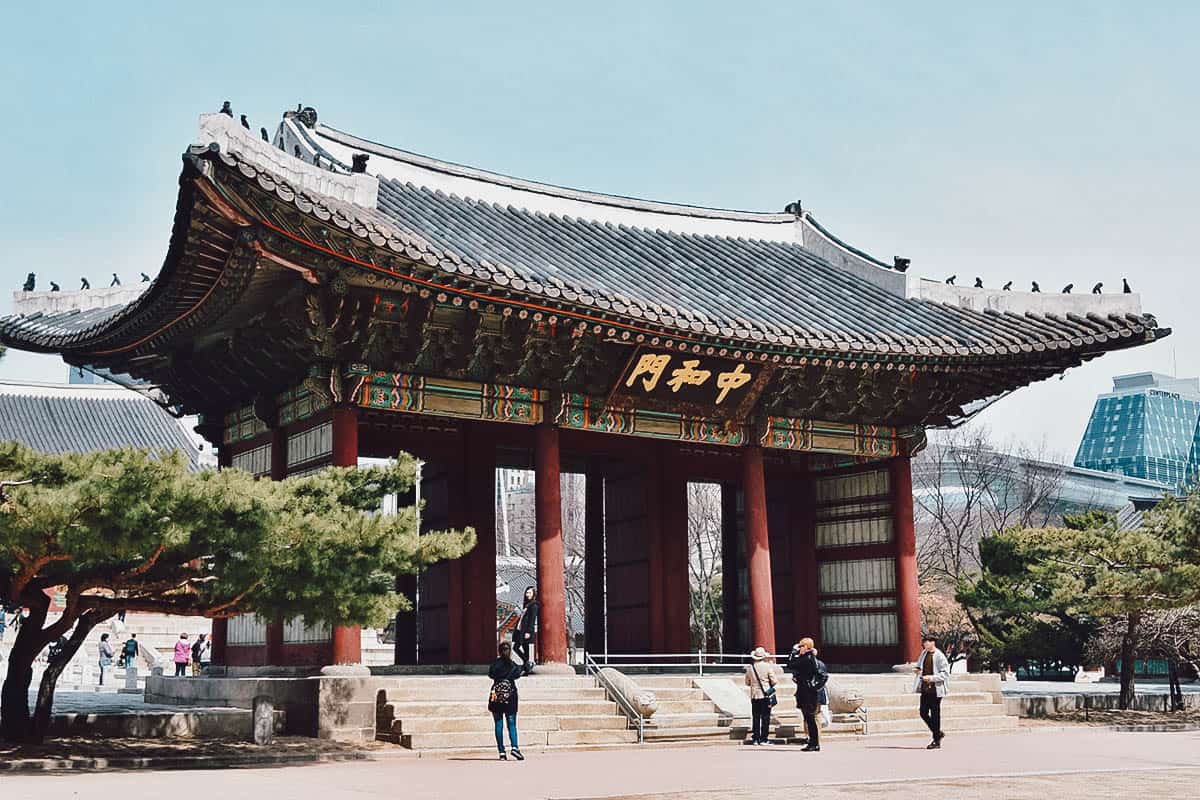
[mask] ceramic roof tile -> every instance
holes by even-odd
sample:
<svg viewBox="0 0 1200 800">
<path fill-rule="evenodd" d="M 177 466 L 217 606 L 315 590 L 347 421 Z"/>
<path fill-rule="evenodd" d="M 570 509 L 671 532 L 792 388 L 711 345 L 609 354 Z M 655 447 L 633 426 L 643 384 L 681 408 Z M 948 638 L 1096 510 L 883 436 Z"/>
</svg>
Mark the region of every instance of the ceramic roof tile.
<svg viewBox="0 0 1200 800">
<path fill-rule="evenodd" d="M 53 454 L 85 452 L 123 447 L 144 448 L 155 452 L 179 448 L 188 458 L 192 469 L 198 469 L 197 448 L 178 420 L 150 400 L 127 390 L 91 387 L 0 384 L 0 440 L 18 442 L 41 452 Z"/>
</svg>

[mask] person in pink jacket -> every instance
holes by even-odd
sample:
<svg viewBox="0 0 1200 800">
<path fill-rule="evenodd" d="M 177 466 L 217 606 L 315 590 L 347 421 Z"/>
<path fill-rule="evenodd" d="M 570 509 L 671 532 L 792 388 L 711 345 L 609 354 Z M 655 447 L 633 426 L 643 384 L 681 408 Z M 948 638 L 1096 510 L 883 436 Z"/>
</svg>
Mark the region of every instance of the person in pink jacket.
<svg viewBox="0 0 1200 800">
<path fill-rule="evenodd" d="M 186 676 L 187 667 L 190 660 L 191 650 L 187 633 L 182 633 L 179 640 L 175 643 L 173 660 L 175 667 L 175 677 L 181 677 Z"/>
</svg>

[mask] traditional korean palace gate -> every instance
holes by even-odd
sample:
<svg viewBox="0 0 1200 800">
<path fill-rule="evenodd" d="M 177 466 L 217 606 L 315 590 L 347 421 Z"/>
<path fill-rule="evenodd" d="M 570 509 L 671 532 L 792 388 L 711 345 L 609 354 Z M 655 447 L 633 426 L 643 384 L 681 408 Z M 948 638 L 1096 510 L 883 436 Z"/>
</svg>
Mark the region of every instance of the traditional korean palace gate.
<svg viewBox="0 0 1200 800">
<path fill-rule="evenodd" d="M 185 154 L 175 226 L 163 270 L 141 298 L 124 307 L 0 319 L 0 341 L 18 348 L 62 353 L 67 362 L 129 374 L 171 407 L 202 415 L 201 433 L 219 447 L 220 463 L 276 479 L 408 451 L 423 460 L 424 527 L 472 526 L 479 542 L 465 557 L 433 567 L 421 578 L 420 663 L 485 662 L 493 656 L 496 637 L 494 471 L 503 466 L 535 471 L 537 580 L 542 600 L 541 659 L 563 663 L 567 656 L 559 480 L 562 471 L 586 474 L 586 642 L 590 651 L 675 653 L 689 650 L 688 481 L 722 485 L 725 647 L 784 649 L 799 636 L 812 635 L 832 663 L 881 665 L 911 659 L 919 647 L 920 626 L 909 458 L 925 444 L 925 427 L 955 424 L 1005 393 L 1109 351 L 1166 336 L 1134 295 L 1040 296 L 924 283 L 837 240 L 795 203 L 782 214 L 719 211 L 585 193 L 496 175 L 387 148 L 317 123 L 315 110 L 286 114 L 272 142 L 259 141 L 222 114 L 202 117 L 200 142 Z M 214 660 L 229 666 L 351 664 L 359 661 L 359 629 L 240 619 L 214 624 Z M 418 619 L 408 613 L 397 619 L 396 663 L 416 662 Z"/>
</svg>

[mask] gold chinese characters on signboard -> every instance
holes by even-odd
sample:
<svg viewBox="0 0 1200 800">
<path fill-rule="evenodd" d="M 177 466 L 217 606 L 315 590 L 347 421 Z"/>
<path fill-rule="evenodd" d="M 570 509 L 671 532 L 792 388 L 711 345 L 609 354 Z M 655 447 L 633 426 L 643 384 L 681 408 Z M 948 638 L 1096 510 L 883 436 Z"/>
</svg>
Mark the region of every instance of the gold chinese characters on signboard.
<svg viewBox="0 0 1200 800">
<path fill-rule="evenodd" d="M 759 368 L 740 361 L 680 353 L 643 351 L 633 356 L 614 393 L 638 399 L 647 399 L 728 409 L 739 406 L 751 390 Z"/>
</svg>

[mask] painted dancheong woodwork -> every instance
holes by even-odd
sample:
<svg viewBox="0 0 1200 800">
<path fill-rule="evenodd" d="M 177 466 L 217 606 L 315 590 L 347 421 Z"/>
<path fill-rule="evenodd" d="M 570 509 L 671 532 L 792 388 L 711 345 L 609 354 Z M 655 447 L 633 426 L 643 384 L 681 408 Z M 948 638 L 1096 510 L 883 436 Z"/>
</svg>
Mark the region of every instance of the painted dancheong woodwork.
<svg viewBox="0 0 1200 800">
<path fill-rule="evenodd" d="M 682 414 L 634 408 L 608 407 L 604 402 L 581 394 L 568 393 L 563 395 L 555 422 L 559 427 L 596 432 L 666 439 L 688 442 L 727 445 L 743 445 L 746 440 L 743 428 L 739 424 L 687 417 Z"/>
<path fill-rule="evenodd" d="M 351 395 L 355 404 L 366 409 L 431 414 L 521 424 L 535 424 L 542 419 L 545 391 L 523 387 L 433 378 L 352 367 L 348 374 L 355 382 Z"/>
</svg>

